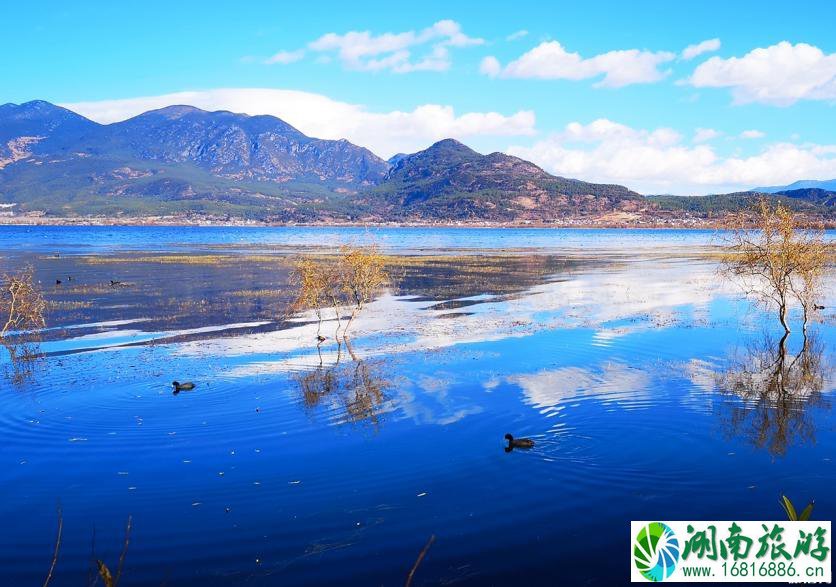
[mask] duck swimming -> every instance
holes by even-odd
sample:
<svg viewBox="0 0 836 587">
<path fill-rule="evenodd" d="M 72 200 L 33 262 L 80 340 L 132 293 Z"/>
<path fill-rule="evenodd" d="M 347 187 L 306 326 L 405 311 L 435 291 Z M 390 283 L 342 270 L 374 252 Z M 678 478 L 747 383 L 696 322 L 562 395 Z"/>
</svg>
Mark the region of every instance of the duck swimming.
<svg viewBox="0 0 836 587">
<path fill-rule="evenodd" d="M 516 439 L 509 433 L 505 434 L 505 438 L 508 442 L 508 445 L 505 450 L 509 452 L 515 448 L 520 449 L 528 449 L 532 448 L 536 445 L 533 440 L 526 438 L 522 438 Z"/>
<path fill-rule="evenodd" d="M 172 381 L 172 385 L 174 388 L 174 392 L 175 394 L 181 391 L 189 391 L 195 389 L 195 384 L 191 382 L 187 382 L 181 383 L 177 381 Z"/>
</svg>

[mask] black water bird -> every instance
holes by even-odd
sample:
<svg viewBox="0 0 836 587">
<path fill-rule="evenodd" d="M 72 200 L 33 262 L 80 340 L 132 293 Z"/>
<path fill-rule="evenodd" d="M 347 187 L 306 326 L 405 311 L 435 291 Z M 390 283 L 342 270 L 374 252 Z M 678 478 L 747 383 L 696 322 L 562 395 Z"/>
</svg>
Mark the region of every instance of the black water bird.
<svg viewBox="0 0 836 587">
<path fill-rule="evenodd" d="M 817 310 L 821 310 L 825 309 L 825 306 L 821 305 L 814 305 L 814 309 Z"/>
<path fill-rule="evenodd" d="M 505 434 L 505 438 L 508 442 L 508 445 L 505 450 L 509 452 L 515 448 L 520 449 L 528 449 L 533 448 L 535 444 L 533 440 L 526 438 L 522 438 L 516 439 L 509 433 Z"/>
<path fill-rule="evenodd" d="M 327 337 L 321 335 L 317 335 L 318 336 L 316 338 L 319 343 L 325 342 L 323 341 L 327 340 Z"/>
<path fill-rule="evenodd" d="M 62 283 L 63 282 L 59 279 L 56 279 L 56 285 L 61 285 Z"/>
<path fill-rule="evenodd" d="M 191 382 L 187 382 L 181 383 L 177 381 L 172 381 L 172 385 L 174 388 L 174 392 L 175 394 L 181 391 L 189 391 L 195 389 L 195 384 Z"/>
</svg>

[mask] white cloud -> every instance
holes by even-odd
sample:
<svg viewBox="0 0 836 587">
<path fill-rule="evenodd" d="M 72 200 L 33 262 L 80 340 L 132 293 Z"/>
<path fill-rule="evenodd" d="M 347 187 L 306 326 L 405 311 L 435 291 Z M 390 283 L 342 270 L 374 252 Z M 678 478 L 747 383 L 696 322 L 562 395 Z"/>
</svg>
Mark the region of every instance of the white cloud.
<svg viewBox="0 0 836 587">
<path fill-rule="evenodd" d="M 482 72 L 488 75 L 512 78 L 581 80 L 603 76 L 596 86 L 615 88 L 638 83 L 650 83 L 663 79 L 668 73 L 659 70 L 659 65 L 674 60 L 675 54 L 668 52 L 653 52 L 634 49 L 612 51 L 587 58 L 582 57 L 579 53 L 568 52 L 557 40 L 542 43 L 508 64 L 503 69 L 497 58 L 489 57 L 482 61 Z"/>
<path fill-rule="evenodd" d="M 367 147 L 380 156 L 387 157 L 399 152 L 412 152 L 425 148 L 432 142 L 449 137 L 463 139 L 479 136 L 526 136 L 535 134 L 535 114 L 530 111 L 519 111 L 508 116 L 495 112 L 472 112 L 457 114 L 451 106 L 432 104 L 421 105 L 410 111 L 371 112 L 363 106 L 334 100 L 324 95 L 300 91 L 256 88 L 248 88 L 182 92 L 165 95 L 127 99 L 63 104 L 63 106 L 99 122 L 108 123 L 126 119 L 149 110 L 176 104 L 188 104 L 207 110 L 228 110 L 252 115 L 263 114 L 278 116 L 308 135 L 320 138 L 336 139 L 345 138 L 356 144 Z"/>
<path fill-rule="evenodd" d="M 767 145 L 754 155 L 723 157 L 708 144 L 687 145 L 675 131 L 665 128 L 651 130 L 637 129 L 605 119 L 600 119 L 586 125 L 576 122 L 567 125 L 564 131 L 537 142 L 531 147 L 511 147 L 507 152 L 535 162 L 554 174 L 593 181 L 625 184 L 644 193 L 704 194 L 746 189 L 756 185 L 785 184 L 802 178 L 828 179 L 836 176 L 836 145 L 777 143 Z"/>
<path fill-rule="evenodd" d="M 300 49 L 301 50 L 289 51 L 281 51 L 266 59 L 263 63 L 270 64 L 290 64 L 301 60 L 305 56 L 305 51 Z"/>
<path fill-rule="evenodd" d="M 754 129 L 749 130 L 745 130 L 740 133 L 739 138 L 746 139 L 757 139 L 762 138 L 766 136 L 764 132 Z"/>
<path fill-rule="evenodd" d="M 514 41 L 526 37 L 529 33 L 528 31 L 523 29 L 515 32 L 507 36 L 506 39 L 508 41 Z"/>
<path fill-rule="evenodd" d="M 694 87 L 727 87 L 731 89 L 735 104 L 758 102 L 779 106 L 788 106 L 799 100 L 836 100 L 836 53 L 826 54 L 817 47 L 803 43 L 794 45 L 784 41 L 769 47 L 754 49 L 742 57 L 723 58 L 713 57 L 698 66 L 688 81 Z"/>
<path fill-rule="evenodd" d="M 721 132 L 711 128 L 697 128 L 694 133 L 693 142 L 696 143 L 701 143 L 709 141 L 717 138 L 723 134 Z"/>
<path fill-rule="evenodd" d="M 480 73 L 487 75 L 491 77 L 495 77 L 499 75 L 502 69 L 500 62 L 496 58 L 492 56 L 488 56 L 483 59 L 480 64 Z"/>
<path fill-rule="evenodd" d="M 397 73 L 405 73 L 415 71 L 443 71 L 449 69 L 451 62 L 449 48 L 483 44 L 485 40 L 464 35 L 458 22 L 450 20 L 441 20 L 422 30 L 397 33 L 388 32 L 376 35 L 368 31 L 350 31 L 344 34 L 328 33 L 309 43 L 308 48 L 316 52 L 335 55 L 347 69 L 365 71 L 378 71 L 387 70 Z M 413 56 L 413 50 L 423 47 L 425 52 L 417 60 Z"/>
<path fill-rule="evenodd" d="M 720 39 L 716 38 L 706 40 L 699 43 L 687 46 L 682 52 L 681 57 L 685 60 L 690 60 L 702 54 L 719 50 L 721 43 Z"/>
</svg>

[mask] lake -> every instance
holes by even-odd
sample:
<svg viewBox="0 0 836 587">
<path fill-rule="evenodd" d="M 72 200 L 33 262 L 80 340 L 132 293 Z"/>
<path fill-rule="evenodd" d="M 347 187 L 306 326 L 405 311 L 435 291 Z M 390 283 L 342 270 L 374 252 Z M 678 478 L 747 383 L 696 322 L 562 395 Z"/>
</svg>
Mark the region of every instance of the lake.
<svg viewBox="0 0 836 587">
<path fill-rule="evenodd" d="M 836 511 L 836 432 L 832 412 L 836 290 L 832 281 L 804 348 L 796 310 L 784 361 L 779 362 L 779 321 L 718 275 L 716 255 L 723 236 L 708 231 L 407 228 L 0 227 L 0 273 L 31 265 L 51 306 L 30 361 L 16 348 L 0 349 L 0 382 L 0 584 L 40 585 L 52 562 L 60 504 L 63 535 L 51 585 L 84 585 L 97 558 L 116 570 L 130 529 L 120 585 L 401 585 L 431 536 L 435 538 L 415 574 L 413 585 L 530 585 L 627 583 L 630 520 L 781 520 L 780 493 L 798 503 L 816 499 L 813 519 L 832 520 Z M 392 284 L 354 321 L 350 350 L 334 342 L 335 321 L 327 314 L 320 347 L 313 314 L 291 314 L 288 278 L 294 257 L 304 253 L 327 254 L 341 245 L 373 242 L 387 254 Z M 505 433 L 535 440 L 533 449 L 505 451 Z M 196 389 L 173 394 L 172 380 L 193 381 Z M 770 382 L 778 375 L 787 389 L 777 396 Z"/>
</svg>

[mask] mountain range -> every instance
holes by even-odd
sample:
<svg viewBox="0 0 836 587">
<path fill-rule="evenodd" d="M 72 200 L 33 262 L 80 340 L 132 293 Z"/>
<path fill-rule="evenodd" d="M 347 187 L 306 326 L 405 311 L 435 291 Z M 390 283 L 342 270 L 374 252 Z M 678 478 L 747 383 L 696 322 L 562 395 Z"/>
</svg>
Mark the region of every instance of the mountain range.
<svg viewBox="0 0 836 587">
<path fill-rule="evenodd" d="M 274 116 L 252 116 L 224 111 L 208 112 L 189 106 L 168 106 L 114 124 L 102 125 L 64 108 L 42 101 L 0 105 L 0 212 L 8 216 L 35 215 L 50 217 L 157 217 L 165 215 L 218 219 L 238 218 L 279 222 L 333 221 L 419 221 L 556 222 L 567 219 L 633 218 L 645 215 L 731 209 L 754 196 L 756 191 L 697 200 L 663 197 L 647 198 L 621 185 L 597 184 L 551 175 L 533 163 L 501 153 L 481 154 L 452 139 L 442 140 L 417 153 L 397 155 L 385 161 L 367 149 L 345 141 L 312 138 Z M 777 197 L 805 210 L 836 210 L 836 192 L 817 188 L 800 190 L 777 190 Z"/>
<path fill-rule="evenodd" d="M 828 191 L 836 191 L 836 179 L 828 180 L 800 180 L 788 185 L 781 186 L 761 187 L 752 188 L 750 191 L 762 193 L 774 193 L 799 190 L 804 189 L 818 189 Z"/>
</svg>

